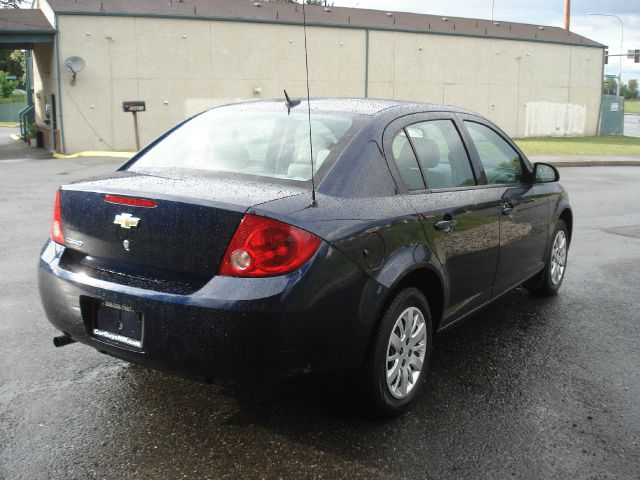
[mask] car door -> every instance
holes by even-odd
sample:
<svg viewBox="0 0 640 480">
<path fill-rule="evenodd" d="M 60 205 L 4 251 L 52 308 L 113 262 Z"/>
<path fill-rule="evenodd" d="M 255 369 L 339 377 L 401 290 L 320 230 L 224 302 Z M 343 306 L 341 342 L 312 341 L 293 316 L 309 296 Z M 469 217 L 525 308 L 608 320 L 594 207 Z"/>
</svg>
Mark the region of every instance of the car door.
<svg viewBox="0 0 640 480">
<path fill-rule="evenodd" d="M 517 285 L 542 269 L 544 265 L 549 221 L 549 202 L 547 192 L 545 188 L 532 182 L 533 168 L 507 137 L 494 126 L 478 117 L 466 116 L 463 121 L 471 151 L 482 168 L 480 182 L 493 192 L 493 198 L 498 201 L 500 216 L 500 251 L 494 286 L 495 296 Z"/>
<path fill-rule="evenodd" d="M 499 232 L 499 213 L 495 199 L 487 189 L 477 187 L 478 170 L 474 167 L 460 135 L 460 127 L 454 115 L 445 113 L 411 115 L 395 121 L 386 129 L 384 143 L 387 157 L 394 173 L 406 187 L 404 194 L 420 216 L 428 243 L 442 265 L 445 272 L 448 285 L 442 327 L 489 300 L 492 295 L 492 287 L 498 260 Z"/>
</svg>

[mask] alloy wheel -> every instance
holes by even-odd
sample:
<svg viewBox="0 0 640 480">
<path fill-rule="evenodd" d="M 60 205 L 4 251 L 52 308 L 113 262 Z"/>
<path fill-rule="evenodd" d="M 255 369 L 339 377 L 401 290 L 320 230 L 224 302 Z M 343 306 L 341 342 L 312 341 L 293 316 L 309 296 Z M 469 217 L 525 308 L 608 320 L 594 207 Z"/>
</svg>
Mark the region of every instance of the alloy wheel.
<svg viewBox="0 0 640 480">
<path fill-rule="evenodd" d="M 554 239 L 551 255 L 550 276 L 551 281 L 554 286 L 558 285 L 562 279 L 565 270 L 567 255 L 567 238 L 565 233 L 563 230 L 559 230 Z"/>
<path fill-rule="evenodd" d="M 397 399 L 405 399 L 417 384 L 423 368 L 427 346 L 427 329 L 423 313 L 417 307 L 409 307 L 401 313 L 394 325 L 388 342 L 386 362 L 386 382 L 392 396 Z"/>
</svg>

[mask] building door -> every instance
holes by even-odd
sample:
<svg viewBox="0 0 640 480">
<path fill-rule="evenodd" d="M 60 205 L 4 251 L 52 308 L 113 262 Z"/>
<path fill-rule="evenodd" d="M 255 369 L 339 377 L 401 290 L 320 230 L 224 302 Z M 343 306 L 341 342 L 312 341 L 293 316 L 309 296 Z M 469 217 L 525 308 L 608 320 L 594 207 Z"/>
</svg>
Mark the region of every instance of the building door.
<svg viewBox="0 0 640 480">
<path fill-rule="evenodd" d="M 624 97 L 612 95 L 602 95 L 600 122 L 599 135 L 624 135 Z"/>
</svg>

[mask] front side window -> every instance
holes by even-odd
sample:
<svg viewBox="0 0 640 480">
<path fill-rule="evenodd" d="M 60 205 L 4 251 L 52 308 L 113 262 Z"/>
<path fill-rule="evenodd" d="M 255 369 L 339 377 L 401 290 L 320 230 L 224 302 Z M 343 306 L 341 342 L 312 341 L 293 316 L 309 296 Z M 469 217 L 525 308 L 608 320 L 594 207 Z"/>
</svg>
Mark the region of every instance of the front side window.
<svg viewBox="0 0 640 480">
<path fill-rule="evenodd" d="M 452 120 L 434 120 L 414 124 L 406 128 L 416 153 L 424 177 L 429 189 L 442 189 L 463 187 L 476 185 L 470 162 L 460 136 Z"/>
<path fill-rule="evenodd" d="M 519 154 L 498 134 L 493 130 L 486 126 L 475 122 L 465 121 L 466 127 L 477 151 L 485 172 L 488 184 L 506 184 L 517 183 L 522 180 L 522 163 Z"/>
<path fill-rule="evenodd" d="M 246 175 L 297 182 L 308 182 L 311 178 L 311 161 L 308 117 L 305 109 L 288 114 L 283 105 L 282 111 L 251 110 L 250 106 L 230 106 L 210 110 L 192 119 L 169 134 L 136 160 L 128 169 L 133 171 L 155 173 L 166 171 L 198 175 L 235 174 Z M 316 173 L 322 175 L 323 165 L 328 164 L 336 158 L 364 121 L 357 115 L 346 113 L 312 113 L 313 160 Z"/>
</svg>

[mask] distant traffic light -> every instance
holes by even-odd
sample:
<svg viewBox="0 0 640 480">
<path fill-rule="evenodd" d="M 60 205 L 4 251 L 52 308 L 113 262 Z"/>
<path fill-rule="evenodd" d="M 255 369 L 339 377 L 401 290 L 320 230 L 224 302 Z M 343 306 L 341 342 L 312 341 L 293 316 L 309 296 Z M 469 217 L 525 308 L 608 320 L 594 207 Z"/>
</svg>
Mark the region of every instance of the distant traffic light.
<svg viewBox="0 0 640 480">
<path fill-rule="evenodd" d="M 607 48 L 606 50 L 605 48 L 604 55 L 604 64 L 608 64 L 609 53 Z"/>
<path fill-rule="evenodd" d="M 635 49 L 634 62 L 635 63 L 640 63 L 640 49 Z"/>
</svg>

